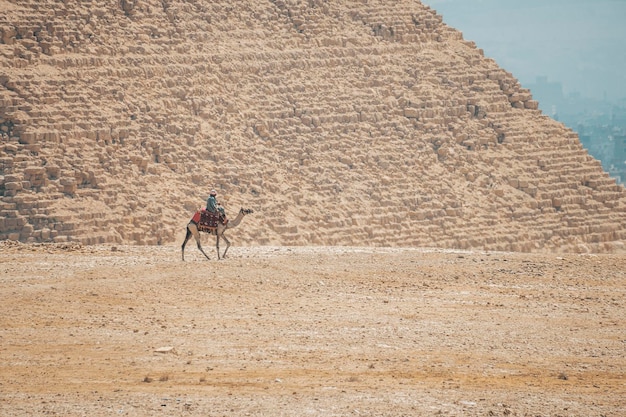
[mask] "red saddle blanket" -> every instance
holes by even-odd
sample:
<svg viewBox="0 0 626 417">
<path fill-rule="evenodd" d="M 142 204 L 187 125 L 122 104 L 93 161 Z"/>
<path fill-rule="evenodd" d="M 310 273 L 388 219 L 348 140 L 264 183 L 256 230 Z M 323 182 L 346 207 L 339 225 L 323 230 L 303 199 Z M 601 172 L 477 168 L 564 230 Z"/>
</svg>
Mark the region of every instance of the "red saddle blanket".
<svg viewBox="0 0 626 417">
<path fill-rule="evenodd" d="M 229 221 L 226 219 L 222 219 L 219 213 L 213 213 L 206 210 L 202 210 L 196 212 L 191 220 L 197 223 L 199 231 L 205 231 L 208 229 L 216 229 L 219 223 L 225 224 Z"/>
</svg>

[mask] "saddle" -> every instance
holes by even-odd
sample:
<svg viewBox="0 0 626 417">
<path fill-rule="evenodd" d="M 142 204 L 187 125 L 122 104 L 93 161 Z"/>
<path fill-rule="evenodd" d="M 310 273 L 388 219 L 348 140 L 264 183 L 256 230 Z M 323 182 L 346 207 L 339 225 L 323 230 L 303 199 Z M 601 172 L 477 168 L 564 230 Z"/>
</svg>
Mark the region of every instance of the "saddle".
<svg viewBox="0 0 626 417">
<path fill-rule="evenodd" d="M 194 214 L 192 221 L 196 223 L 199 231 L 208 232 L 215 230 L 218 226 L 219 223 L 226 225 L 229 221 L 219 213 L 213 213 L 203 209 Z"/>
</svg>

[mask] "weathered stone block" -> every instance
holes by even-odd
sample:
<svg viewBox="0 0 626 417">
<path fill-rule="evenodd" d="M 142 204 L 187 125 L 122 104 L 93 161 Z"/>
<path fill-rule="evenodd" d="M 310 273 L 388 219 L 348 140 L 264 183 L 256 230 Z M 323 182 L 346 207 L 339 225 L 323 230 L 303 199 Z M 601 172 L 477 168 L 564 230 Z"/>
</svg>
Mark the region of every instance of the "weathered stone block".
<svg viewBox="0 0 626 417">
<path fill-rule="evenodd" d="M 19 143 L 24 144 L 33 144 L 37 141 L 37 137 L 36 133 L 30 132 L 22 132 L 19 136 Z"/>
<path fill-rule="evenodd" d="M 22 183 L 21 181 L 19 182 L 5 182 L 4 186 L 5 190 L 10 191 L 18 191 L 23 189 Z"/>
<path fill-rule="evenodd" d="M 528 100 L 524 102 L 524 107 L 527 109 L 537 110 L 539 107 L 539 102 L 535 100 Z"/>
<path fill-rule="evenodd" d="M 404 111 L 404 116 L 408 118 L 417 118 L 419 117 L 419 113 L 418 109 L 412 108 L 405 108 Z"/>
</svg>

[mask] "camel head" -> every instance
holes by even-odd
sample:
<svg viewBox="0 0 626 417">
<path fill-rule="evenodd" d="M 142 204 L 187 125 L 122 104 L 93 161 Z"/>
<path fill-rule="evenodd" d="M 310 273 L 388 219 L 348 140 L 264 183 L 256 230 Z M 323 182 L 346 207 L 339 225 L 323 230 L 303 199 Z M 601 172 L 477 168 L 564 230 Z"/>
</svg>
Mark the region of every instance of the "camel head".
<svg viewBox="0 0 626 417">
<path fill-rule="evenodd" d="M 240 211 L 241 214 L 245 215 L 253 213 L 253 210 L 251 209 L 247 209 L 241 208 Z"/>
</svg>

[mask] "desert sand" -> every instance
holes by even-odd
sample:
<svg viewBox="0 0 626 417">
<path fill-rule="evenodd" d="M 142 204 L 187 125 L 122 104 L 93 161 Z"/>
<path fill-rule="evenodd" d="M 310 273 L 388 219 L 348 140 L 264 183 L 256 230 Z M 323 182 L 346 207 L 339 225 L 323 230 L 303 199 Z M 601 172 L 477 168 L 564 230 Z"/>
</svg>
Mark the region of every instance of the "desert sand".
<svg viewBox="0 0 626 417">
<path fill-rule="evenodd" d="M 626 415 L 626 334 L 625 330 L 626 257 L 622 254 L 538 254 L 405 248 L 232 246 L 227 259 L 217 262 L 212 243 L 204 240 L 211 261 L 207 261 L 194 245 L 186 249 L 186 262 L 180 260 L 180 246 L 86 246 L 68 243 L 44 244 L 0 243 L 0 414 L 4 416 L 49 415 L 73 416 L 150 415 L 204 416 L 618 416 Z"/>
</svg>

